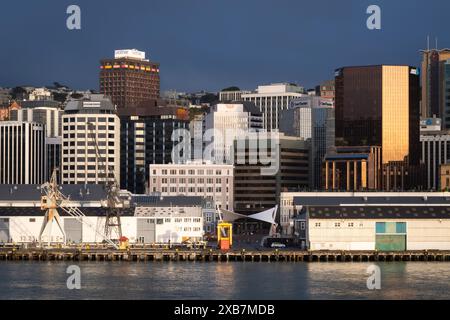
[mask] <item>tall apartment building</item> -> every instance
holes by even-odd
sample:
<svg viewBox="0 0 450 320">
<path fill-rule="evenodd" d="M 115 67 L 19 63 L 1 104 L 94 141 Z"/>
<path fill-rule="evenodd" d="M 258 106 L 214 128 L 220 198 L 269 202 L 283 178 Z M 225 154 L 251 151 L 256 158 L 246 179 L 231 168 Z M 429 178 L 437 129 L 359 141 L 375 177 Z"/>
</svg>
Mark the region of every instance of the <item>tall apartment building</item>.
<svg viewBox="0 0 450 320">
<path fill-rule="evenodd" d="M 111 98 L 113 104 L 117 105 L 119 114 L 124 108 L 133 107 L 144 101 L 158 99 L 160 95 L 160 85 L 159 64 L 150 61 L 145 57 L 146 53 L 133 49 L 128 50 L 116 50 L 114 59 L 103 59 L 100 63 L 100 92 Z"/>
<path fill-rule="evenodd" d="M 46 178 L 46 157 L 45 134 L 45 126 L 41 124 L 32 122 L 8 121 L 0 121 L 0 184 L 41 184 L 45 182 Z"/>
<path fill-rule="evenodd" d="M 116 180 L 120 183 L 120 120 L 116 113 L 116 109 L 109 99 L 102 95 L 92 94 L 89 100 L 72 100 L 67 103 L 62 118 L 62 176 L 61 180 L 63 184 L 95 184 L 113 180 L 115 175 Z M 99 157 L 96 153 L 97 146 L 98 146 Z M 109 175 L 107 178 L 107 171 Z"/>
<path fill-rule="evenodd" d="M 238 137 L 251 131 L 259 131 L 263 129 L 263 116 L 253 103 L 247 102 L 236 103 L 222 103 L 212 106 L 205 117 L 205 144 L 207 149 L 209 145 L 213 146 L 213 154 L 210 159 L 204 159 L 213 161 L 217 163 L 233 163 L 233 157 L 232 153 L 234 140 Z M 212 133 L 214 129 L 214 137 L 209 137 L 208 132 Z"/>
<path fill-rule="evenodd" d="M 450 49 L 428 49 L 421 51 L 422 55 L 422 62 L 421 77 L 422 91 L 421 116 L 425 118 L 434 116 L 441 118 L 445 121 L 446 116 L 449 112 L 449 119 L 450 117 L 450 105 L 448 108 L 445 103 L 447 94 L 446 91 L 446 78 L 447 60 L 450 59 Z"/>
<path fill-rule="evenodd" d="M 281 111 L 288 110 L 291 100 L 306 95 L 304 88 L 293 84 L 281 83 L 276 84 L 258 86 L 257 92 L 242 94 L 242 100 L 253 102 L 263 114 L 264 116 L 263 128 L 269 131 L 278 131 Z"/>
<path fill-rule="evenodd" d="M 190 196 L 200 196 L 206 199 L 213 200 L 217 207 L 229 210 L 233 208 L 234 193 L 233 184 L 233 165 L 204 163 L 199 163 L 177 164 L 154 164 L 150 165 L 149 191 L 152 193 L 159 193 L 163 196 L 177 196 L 181 195 Z"/>
<path fill-rule="evenodd" d="M 238 148 L 239 144 L 244 145 L 242 141 L 235 142 L 234 194 L 234 208 L 235 212 L 245 214 L 254 214 L 272 208 L 279 203 L 279 197 L 281 192 L 306 190 L 310 188 L 309 181 L 309 143 L 301 138 L 286 136 L 279 134 L 278 137 L 271 138 L 259 138 L 258 147 L 251 150 L 249 137 L 242 136 L 239 140 L 243 138 L 245 144 L 245 148 Z M 265 160 L 261 161 L 260 155 L 267 155 L 270 161 Z M 272 165 L 276 170 L 263 171 Z M 251 162 L 250 159 L 256 156 L 258 156 L 257 161 Z"/>
<path fill-rule="evenodd" d="M 172 137 L 174 130 L 183 129 L 189 130 L 189 116 L 186 109 L 178 106 L 151 106 L 153 107 L 134 108 L 129 108 L 125 110 L 120 117 L 121 125 L 120 139 L 121 153 L 121 164 L 120 168 L 121 182 L 121 188 L 136 194 L 144 194 L 148 185 L 149 175 L 148 167 L 152 164 L 167 164 L 172 163 L 172 151 L 174 144 Z"/>
<path fill-rule="evenodd" d="M 379 66 L 346 67 L 336 70 L 336 92 L 335 105 L 336 127 L 336 146 L 376 146 L 381 147 L 382 178 L 382 190 L 402 190 L 416 187 L 420 181 L 415 178 L 415 172 L 421 171 L 418 167 L 420 159 L 419 124 L 419 78 L 417 68 L 408 66 L 377 65 Z"/>
<path fill-rule="evenodd" d="M 320 190 L 323 186 L 322 181 L 322 164 L 326 153 L 332 151 L 335 145 L 335 124 L 334 103 L 332 99 L 328 99 L 316 96 L 308 96 L 292 100 L 290 108 L 282 113 L 280 124 L 280 131 L 288 135 L 299 137 L 310 141 L 311 152 L 310 153 L 310 186 L 316 190 Z"/>
</svg>

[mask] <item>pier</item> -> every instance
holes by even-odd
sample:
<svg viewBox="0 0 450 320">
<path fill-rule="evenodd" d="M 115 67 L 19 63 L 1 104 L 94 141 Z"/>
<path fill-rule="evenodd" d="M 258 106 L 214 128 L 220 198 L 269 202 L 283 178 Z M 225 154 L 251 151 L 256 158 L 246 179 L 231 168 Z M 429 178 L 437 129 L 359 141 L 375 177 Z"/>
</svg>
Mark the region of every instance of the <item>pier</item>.
<svg viewBox="0 0 450 320">
<path fill-rule="evenodd" d="M 0 261 L 114 261 L 147 262 L 179 261 L 192 262 L 298 262 L 384 262 L 407 261 L 437 261 L 441 262 L 450 261 L 450 251 L 418 251 L 396 252 L 358 251 L 311 251 L 289 250 L 263 250 L 259 251 L 231 250 L 226 252 L 213 249 L 136 249 L 120 250 L 96 248 L 89 249 L 61 248 L 44 249 L 34 248 L 30 249 L 18 248 L 0 248 Z"/>
</svg>

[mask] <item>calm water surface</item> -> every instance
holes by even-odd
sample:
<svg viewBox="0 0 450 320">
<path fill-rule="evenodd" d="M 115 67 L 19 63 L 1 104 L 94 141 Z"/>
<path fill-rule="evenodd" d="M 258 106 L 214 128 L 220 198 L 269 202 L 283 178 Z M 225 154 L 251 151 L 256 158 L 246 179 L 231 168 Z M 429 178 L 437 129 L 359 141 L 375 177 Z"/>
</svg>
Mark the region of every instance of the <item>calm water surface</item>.
<svg viewBox="0 0 450 320">
<path fill-rule="evenodd" d="M 401 262 L 376 264 L 381 268 L 381 290 L 371 291 L 366 288 L 368 263 L 191 263 L 179 262 L 143 263 L 111 262 L 83 262 L 78 264 L 81 269 L 81 290 L 68 290 L 66 284 L 67 278 L 66 269 L 72 263 L 58 262 L 0 262 L 0 299 L 303 299 L 450 299 L 450 263 Z"/>
</svg>

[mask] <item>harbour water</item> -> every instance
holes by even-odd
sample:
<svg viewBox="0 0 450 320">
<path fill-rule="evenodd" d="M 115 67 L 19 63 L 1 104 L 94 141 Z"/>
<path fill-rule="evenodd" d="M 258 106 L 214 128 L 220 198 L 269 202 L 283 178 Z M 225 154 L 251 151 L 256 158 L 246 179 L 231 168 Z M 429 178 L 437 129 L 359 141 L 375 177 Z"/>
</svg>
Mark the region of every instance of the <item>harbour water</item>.
<svg viewBox="0 0 450 320">
<path fill-rule="evenodd" d="M 310 299 L 450 299 L 450 262 L 401 262 L 377 263 L 381 271 L 381 290 L 367 290 L 367 268 L 373 263 L 205 263 L 165 262 L 143 263 L 117 262 L 82 262 L 77 264 L 81 271 L 81 290 L 68 290 L 66 282 L 70 275 L 66 273 L 67 267 L 74 264 L 69 262 L 0 262 L 0 299 L 195 299 L 297 299 L 301 300 Z"/>
</svg>

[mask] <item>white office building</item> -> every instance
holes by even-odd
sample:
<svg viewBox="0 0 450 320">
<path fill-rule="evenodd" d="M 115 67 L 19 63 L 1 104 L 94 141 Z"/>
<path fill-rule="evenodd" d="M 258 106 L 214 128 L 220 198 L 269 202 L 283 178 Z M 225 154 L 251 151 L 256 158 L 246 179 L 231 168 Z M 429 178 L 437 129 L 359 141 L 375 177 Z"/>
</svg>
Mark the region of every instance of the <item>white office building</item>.
<svg viewBox="0 0 450 320">
<path fill-rule="evenodd" d="M 91 95 L 90 100 L 75 100 L 69 101 L 65 109 L 65 113 L 62 118 L 63 125 L 62 130 L 62 176 L 61 180 L 63 184 L 90 184 L 99 183 L 116 178 L 117 181 L 120 185 L 120 122 L 119 118 L 116 114 L 116 109 L 110 100 L 101 95 Z M 106 179 L 106 171 L 108 171 L 109 177 Z M 99 156 L 97 156 L 97 145 L 98 147 Z"/>
<path fill-rule="evenodd" d="M 278 131 L 279 127 L 281 112 L 288 109 L 292 100 L 303 96 L 307 96 L 303 87 L 292 84 L 282 83 L 266 85 L 259 86 L 255 93 L 242 94 L 242 101 L 249 101 L 254 103 L 264 115 L 264 120 L 263 127 L 268 131 Z"/>
<path fill-rule="evenodd" d="M 263 118 L 261 112 L 255 107 L 253 103 L 245 102 L 243 103 L 222 103 L 212 106 L 205 117 L 205 133 L 204 138 L 205 150 L 204 154 L 207 158 L 205 160 L 217 163 L 233 163 L 233 145 L 234 141 L 237 137 L 245 135 L 251 131 L 262 131 Z"/>
<path fill-rule="evenodd" d="M 232 211 L 234 198 L 233 186 L 234 182 L 233 175 L 233 165 L 219 164 L 210 164 L 201 163 L 175 164 L 150 164 L 149 192 L 154 193 L 158 193 L 164 196 L 178 196 L 182 195 L 189 196 L 200 196 L 206 199 L 212 199 L 217 207 L 225 208 Z"/>
<path fill-rule="evenodd" d="M 15 109 L 10 111 L 10 117 L 12 121 L 17 121 L 34 122 L 38 123 L 45 124 L 46 128 L 46 137 L 57 137 L 61 136 L 61 121 L 63 110 L 56 107 L 37 107 L 35 108 L 29 108 Z"/>
<path fill-rule="evenodd" d="M 45 125 L 33 122 L 7 121 L 0 121 L 0 184 L 37 184 L 44 183 L 46 178 L 46 156 L 45 133 Z"/>
</svg>

